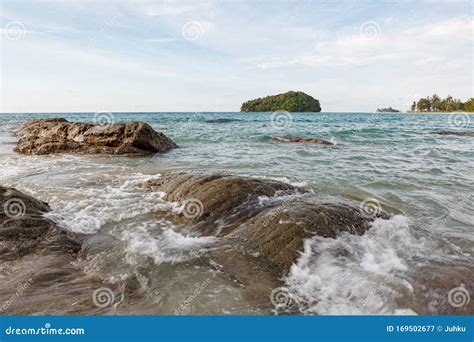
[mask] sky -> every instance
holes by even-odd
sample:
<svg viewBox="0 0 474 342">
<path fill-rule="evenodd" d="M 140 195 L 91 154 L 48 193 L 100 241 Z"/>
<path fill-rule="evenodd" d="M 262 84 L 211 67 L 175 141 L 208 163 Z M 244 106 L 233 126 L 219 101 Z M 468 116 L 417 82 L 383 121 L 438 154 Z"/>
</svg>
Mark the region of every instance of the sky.
<svg viewBox="0 0 474 342">
<path fill-rule="evenodd" d="M 377 107 L 389 107 L 406 110 L 415 99 L 435 93 L 443 97 L 449 95 L 465 100 L 474 96 L 473 72 L 474 38 L 473 1 L 348 1 L 309 1 L 305 0 L 241 1 L 27 1 L 0 1 L 0 58 L 1 112 L 194 111 L 238 111 L 242 102 L 254 98 L 293 90 L 304 92 L 319 100 L 323 111 L 373 112 Z"/>
</svg>

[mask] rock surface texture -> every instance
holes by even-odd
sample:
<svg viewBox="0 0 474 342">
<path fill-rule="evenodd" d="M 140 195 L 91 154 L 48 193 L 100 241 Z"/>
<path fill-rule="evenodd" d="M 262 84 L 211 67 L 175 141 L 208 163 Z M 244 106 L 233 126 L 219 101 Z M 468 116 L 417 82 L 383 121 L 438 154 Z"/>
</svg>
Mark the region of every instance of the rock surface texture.
<svg viewBox="0 0 474 342">
<path fill-rule="evenodd" d="M 41 155 L 57 153 L 111 154 L 146 155 L 165 152 L 177 146 L 174 142 L 162 133 L 154 131 L 152 127 L 142 122 L 129 122 L 125 124 L 106 125 L 102 126 L 85 123 L 71 122 L 61 118 L 55 119 L 38 119 L 29 121 L 15 134 L 20 138 L 14 151 L 23 154 L 32 154 Z"/>
<path fill-rule="evenodd" d="M 53 221 L 43 216 L 51 210 L 47 204 L 36 199 L 13 188 L 0 186 L 0 314 L 19 314 L 23 315 L 65 313 L 77 314 L 94 313 L 98 311 L 98 307 L 93 305 L 92 296 L 94 289 L 104 285 L 101 280 L 88 277 L 75 265 L 81 248 L 81 237 L 72 235 L 59 228 Z"/>
<path fill-rule="evenodd" d="M 272 139 L 283 142 L 300 143 L 309 143 L 327 145 L 335 146 L 335 144 L 329 141 L 323 139 L 317 138 L 311 138 L 291 137 L 275 137 Z"/>
</svg>

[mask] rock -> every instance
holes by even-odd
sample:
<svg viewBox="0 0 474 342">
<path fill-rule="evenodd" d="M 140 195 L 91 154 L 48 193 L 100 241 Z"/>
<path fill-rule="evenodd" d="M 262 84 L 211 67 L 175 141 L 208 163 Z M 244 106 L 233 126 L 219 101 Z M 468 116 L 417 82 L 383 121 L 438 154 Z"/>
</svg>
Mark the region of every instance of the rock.
<svg viewBox="0 0 474 342">
<path fill-rule="evenodd" d="M 261 212 L 237 228 L 226 238 L 234 244 L 243 245 L 264 259 L 269 266 L 274 268 L 274 272 L 280 276 L 287 274 L 292 264 L 295 263 L 300 253 L 303 249 L 304 240 L 316 235 L 328 238 L 336 238 L 339 234 L 346 232 L 357 235 L 362 235 L 368 230 L 373 219 L 366 213 L 360 209 L 358 204 L 346 199 L 333 197 L 323 198 L 319 195 L 309 193 L 283 202 L 277 206 Z M 388 217 L 381 213 L 379 217 Z"/>
<path fill-rule="evenodd" d="M 291 137 L 275 137 L 272 139 L 277 140 L 282 142 L 303 143 L 313 143 L 318 144 L 335 146 L 336 144 L 333 143 L 329 141 L 318 138 L 311 138 Z"/>
<path fill-rule="evenodd" d="M 463 136 L 467 136 L 474 137 L 474 132 L 458 131 L 442 131 L 438 132 L 434 132 L 434 134 L 443 135 L 452 135 Z"/>
<path fill-rule="evenodd" d="M 151 180 L 141 185 L 146 189 L 156 191 L 166 192 L 165 200 L 169 202 L 178 202 L 183 207 L 179 215 L 174 215 L 170 218 L 180 222 L 196 224 L 202 222 L 206 222 L 207 232 L 212 234 L 213 223 L 222 218 L 228 224 L 232 222 L 238 222 L 260 209 L 256 204 L 259 196 L 273 196 L 278 192 L 297 191 L 297 188 L 288 184 L 272 180 L 265 180 L 247 177 L 241 177 L 219 174 L 208 175 L 202 174 L 176 173 L 169 173 L 156 180 Z"/>
<path fill-rule="evenodd" d="M 160 152 L 165 152 L 178 146 L 164 134 L 154 131 L 148 124 L 141 122 L 131 122 L 106 126 L 95 125 L 84 123 L 69 122 L 61 117 L 54 119 L 38 119 L 29 121 L 15 134 L 20 138 L 14 151 L 24 154 L 35 154 L 40 155 L 56 153 L 115 154 L 140 155 L 147 155 Z"/>
<path fill-rule="evenodd" d="M 185 203 L 195 198 L 197 204 L 197 216 L 185 217 L 181 221 L 192 225 L 194 234 L 209 234 L 221 236 L 211 257 L 224 266 L 223 270 L 243 283 L 251 284 L 253 271 L 245 273 L 244 270 L 257 270 L 266 274 L 268 284 L 286 274 L 303 248 L 304 240 L 315 235 L 332 238 L 344 232 L 361 235 L 368 229 L 374 217 L 363 211 L 358 203 L 345 198 L 329 196 L 295 187 L 285 183 L 272 180 L 233 176 L 172 173 L 164 175 L 161 179 L 148 182 L 142 185 L 149 190 L 162 191 L 166 193 L 165 199 L 172 202 Z M 260 196 L 269 197 L 263 202 L 259 201 Z M 377 217 L 388 217 L 385 213 L 381 212 Z"/>
<path fill-rule="evenodd" d="M 65 313 L 74 314 L 95 314 L 98 309 L 91 301 L 93 289 L 104 285 L 99 279 L 90 279 L 75 265 L 81 246 L 81 238 L 66 232 L 60 228 L 52 221 L 43 216 L 51 210 L 47 204 L 12 188 L 0 186 L 0 314 L 13 314 L 20 315 Z"/>
<path fill-rule="evenodd" d="M 37 200 L 12 188 L 7 188 L 0 185 L 0 203 L 3 209 L 0 213 L 0 260 L 15 260 L 25 255 L 48 251 L 60 251 L 66 253 L 75 253 L 79 251 L 80 246 L 70 238 L 51 221 L 43 216 L 46 212 L 50 211 L 49 206 L 45 203 Z"/>
<path fill-rule="evenodd" d="M 228 123 L 242 121 L 238 119 L 226 118 L 218 118 L 216 119 L 212 119 L 206 120 L 203 122 L 210 123 Z"/>
</svg>

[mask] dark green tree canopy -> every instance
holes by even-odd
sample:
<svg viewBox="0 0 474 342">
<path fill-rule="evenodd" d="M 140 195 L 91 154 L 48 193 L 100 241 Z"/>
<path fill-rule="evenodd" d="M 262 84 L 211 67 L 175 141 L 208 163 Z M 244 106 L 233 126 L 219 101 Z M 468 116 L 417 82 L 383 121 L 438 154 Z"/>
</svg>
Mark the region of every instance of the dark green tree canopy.
<svg viewBox="0 0 474 342">
<path fill-rule="evenodd" d="M 319 101 L 311 96 L 299 91 L 290 91 L 286 93 L 250 100 L 242 104 L 241 109 L 242 112 L 272 112 L 280 110 L 291 112 L 320 112 L 321 109 Z"/>
<path fill-rule="evenodd" d="M 434 94 L 433 96 L 429 96 L 425 98 L 421 98 L 411 106 L 412 111 L 423 112 L 444 112 L 463 111 L 472 112 L 472 99 L 471 99 L 464 103 L 460 100 L 456 99 L 449 95 L 444 99 L 440 98 L 438 95 Z"/>
</svg>

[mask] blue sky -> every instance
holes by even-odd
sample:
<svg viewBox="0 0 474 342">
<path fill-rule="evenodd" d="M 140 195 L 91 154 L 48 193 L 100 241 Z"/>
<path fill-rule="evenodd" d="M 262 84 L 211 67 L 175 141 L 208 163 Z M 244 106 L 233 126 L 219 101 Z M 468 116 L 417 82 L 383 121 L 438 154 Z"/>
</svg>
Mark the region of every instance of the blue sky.
<svg viewBox="0 0 474 342">
<path fill-rule="evenodd" d="M 17 1 L 1 1 L 1 112 L 121 111 L 238 111 L 242 102 L 248 99 L 293 90 L 301 90 L 320 100 L 323 111 L 372 111 L 381 106 L 390 106 L 405 110 L 414 99 L 436 93 L 442 96 L 450 94 L 463 100 L 473 96 L 473 1 L 465 1 L 164 1 Z"/>
</svg>

